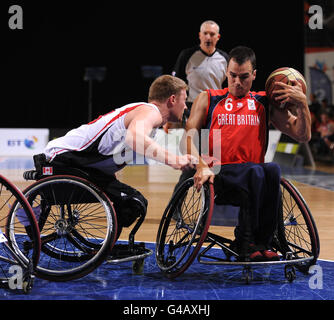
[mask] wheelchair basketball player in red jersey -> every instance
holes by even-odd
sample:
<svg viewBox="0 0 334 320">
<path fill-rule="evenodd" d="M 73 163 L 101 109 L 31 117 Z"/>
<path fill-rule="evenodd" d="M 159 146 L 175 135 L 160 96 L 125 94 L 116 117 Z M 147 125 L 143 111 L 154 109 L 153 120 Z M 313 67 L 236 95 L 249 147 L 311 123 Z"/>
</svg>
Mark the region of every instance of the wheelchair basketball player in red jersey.
<svg viewBox="0 0 334 320">
<path fill-rule="evenodd" d="M 268 142 L 269 123 L 273 124 L 275 128 L 299 142 L 308 142 L 311 137 L 311 119 L 306 96 L 303 92 L 300 84 L 296 80 L 290 85 L 277 81 L 278 89 L 274 90 L 277 102 L 293 104 L 294 112 L 286 108 L 281 109 L 270 106 L 265 91 L 256 92 L 250 91 L 256 75 L 256 56 L 252 49 L 240 46 L 235 48 L 230 52 L 227 70 L 228 87 L 220 90 L 207 90 L 200 93 L 195 100 L 186 127 L 186 134 L 184 140 L 187 146 L 187 153 L 197 157 L 199 162 L 196 170 L 190 170 L 183 172 L 180 182 L 194 174 L 194 186 L 199 190 L 206 181 L 213 182 L 216 196 L 215 202 L 219 205 L 219 199 L 227 195 L 237 198 L 240 204 L 239 224 L 235 230 L 235 240 L 232 245 L 234 250 L 240 253 L 240 261 L 273 261 L 279 259 L 278 255 L 272 251 L 270 245 L 276 225 L 279 207 L 280 195 L 280 167 L 274 163 L 263 163 Z M 208 160 L 214 154 L 218 154 L 218 161 L 211 162 L 199 155 L 198 149 L 195 145 L 194 131 L 198 133 L 202 129 L 209 129 Z M 220 139 L 215 139 L 213 134 L 219 130 Z"/>
</svg>

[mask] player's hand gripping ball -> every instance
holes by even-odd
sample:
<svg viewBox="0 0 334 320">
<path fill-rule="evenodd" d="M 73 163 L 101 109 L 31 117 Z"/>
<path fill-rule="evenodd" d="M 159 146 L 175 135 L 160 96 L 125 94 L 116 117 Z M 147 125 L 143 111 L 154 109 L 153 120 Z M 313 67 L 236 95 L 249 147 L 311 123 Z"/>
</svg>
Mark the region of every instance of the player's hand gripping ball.
<svg viewBox="0 0 334 320">
<path fill-rule="evenodd" d="M 266 81 L 265 88 L 266 93 L 269 100 L 269 103 L 275 107 L 283 109 L 287 107 L 287 104 L 281 104 L 280 101 L 275 100 L 276 94 L 273 93 L 273 91 L 280 88 L 275 82 L 281 82 L 285 83 L 289 85 L 293 85 L 292 80 L 297 80 L 301 84 L 304 94 L 306 94 L 307 87 L 306 82 L 304 78 L 301 73 L 294 69 L 289 67 L 283 67 L 277 69 L 270 74 Z"/>
</svg>

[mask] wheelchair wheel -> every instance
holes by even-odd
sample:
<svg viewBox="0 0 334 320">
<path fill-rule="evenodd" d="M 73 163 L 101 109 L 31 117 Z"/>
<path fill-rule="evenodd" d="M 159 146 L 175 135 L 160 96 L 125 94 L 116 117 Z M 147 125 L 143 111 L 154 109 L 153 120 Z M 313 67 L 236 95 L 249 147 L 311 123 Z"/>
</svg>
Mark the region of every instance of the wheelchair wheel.
<svg viewBox="0 0 334 320">
<path fill-rule="evenodd" d="M 32 276 L 37 266 L 39 260 L 41 243 L 38 225 L 31 207 L 19 189 L 4 177 L 0 174 L 0 286 L 8 287 L 10 289 L 20 289 L 24 290 L 25 279 Z M 10 282 L 9 279 L 13 279 L 13 277 L 17 280 Z M 21 274 L 21 278 L 17 277 Z"/>
<path fill-rule="evenodd" d="M 27 188 L 24 193 L 37 217 L 41 235 L 41 257 L 37 268 L 36 275 L 41 278 L 54 281 L 64 281 L 76 279 L 85 276 L 99 266 L 105 259 L 110 252 L 116 240 L 117 228 L 117 221 L 115 212 L 112 204 L 108 197 L 96 186 L 85 179 L 73 176 L 49 176 L 36 182 Z"/>
<path fill-rule="evenodd" d="M 278 241 L 278 249 L 284 254 L 291 252 L 294 258 L 309 258 L 305 263 L 295 265 L 299 270 L 307 273 L 310 266 L 315 264 L 319 255 L 320 247 L 319 237 L 315 223 L 310 211 L 304 199 L 293 184 L 283 178 L 281 180 L 281 187 L 282 197 L 279 221 L 275 237 Z"/>
<path fill-rule="evenodd" d="M 193 185 L 193 177 L 182 183 L 173 195 L 164 213 L 158 229 L 156 244 L 156 262 L 163 273 L 169 278 L 174 278 L 183 273 L 190 265 L 196 256 L 206 238 L 212 216 L 214 201 L 214 192 L 212 184 L 204 184 L 200 192 L 197 192 Z"/>
</svg>

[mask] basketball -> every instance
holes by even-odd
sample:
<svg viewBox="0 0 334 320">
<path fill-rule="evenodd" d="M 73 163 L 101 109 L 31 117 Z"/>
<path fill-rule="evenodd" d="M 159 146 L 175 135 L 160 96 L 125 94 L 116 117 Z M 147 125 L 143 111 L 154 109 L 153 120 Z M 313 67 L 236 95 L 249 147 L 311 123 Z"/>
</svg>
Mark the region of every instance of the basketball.
<svg viewBox="0 0 334 320">
<path fill-rule="evenodd" d="M 275 100 L 276 95 L 272 92 L 279 88 L 276 84 L 276 82 L 282 82 L 292 86 L 291 80 L 297 80 L 302 86 L 302 91 L 306 94 L 307 87 L 306 82 L 302 74 L 296 70 L 292 68 L 288 67 L 283 67 L 277 69 L 270 74 L 266 81 L 265 88 L 266 93 L 270 103 L 272 105 L 279 108 L 284 108 L 288 106 L 284 104 L 280 104 L 280 102 Z"/>
</svg>

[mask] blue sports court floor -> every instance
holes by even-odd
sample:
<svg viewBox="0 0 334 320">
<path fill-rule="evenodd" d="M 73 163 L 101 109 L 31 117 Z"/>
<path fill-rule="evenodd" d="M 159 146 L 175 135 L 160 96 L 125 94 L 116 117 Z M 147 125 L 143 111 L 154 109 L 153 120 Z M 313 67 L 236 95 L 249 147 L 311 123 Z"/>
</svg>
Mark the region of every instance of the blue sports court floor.
<svg viewBox="0 0 334 320">
<path fill-rule="evenodd" d="M 250 284 L 246 284 L 242 274 L 242 267 L 238 266 L 230 267 L 216 265 L 210 266 L 194 262 L 184 274 L 173 280 L 169 280 L 162 275 L 155 262 L 154 254 L 145 260 L 144 274 L 135 276 L 132 272 L 131 263 L 126 263 L 115 265 L 106 263 L 87 276 L 78 280 L 63 283 L 46 281 L 36 278 L 32 291 L 28 294 L 23 294 L 18 291 L 0 290 L 0 300 L 111 300 L 126 301 L 126 306 L 130 305 L 130 301 L 142 300 L 159 301 L 169 301 L 174 300 L 186 302 L 197 301 L 230 300 L 334 300 L 334 261 L 319 260 L 313 274 L 306 275 L 297 271 L 297 277 L 294 282 L 290 283 L 284 277 L 284 266 L 281 265 L 253 268 L 253 279 Z M 295 180 L 328 189 L 334 191 L 334 175 L 303 169 L 291 171 L 283 168 L 283 173 L 287 176 L 293 176 Z M 18 159 L 14 160 L 0 159 L 0 173 L 4 169 L 11 169 L 16 170 L 17 168 L 30 169 L 32 164 L 30 159 Z M 154 243 L 145 244 L 154 251 Z M 159 311 L 166 312 L 166 308 Z"/>
<path fill-rule="evenodd" d="M 216 265 L 208 266 L 195 261 L 185 273 L 174 280 L 170 280 L 164 277 L 156 265 L 154 254 L 145 260 L 144 273 L 140 275 L 133 275 L 130 262 L 117 265 L 105 263 L 92 273 L 83 278 L 67 282 L 51 282 L 36 278 L 31 294 L 22 294 L 18 292 L 2 290 L 0 294 L 1 299 L 16 300 L 160 300 L 178 300 L 182 301 L 193 300 L 313 300 L 334 300 L 334 262 L 319 260 L 317 270 L 311 275 L 306 275 L 297 271 L 295 280 L 291 283 L 286 280 L 284 274 L 284 269 L 282 265 L 253 268 L 253 280 L 247 285 L 242 274 L 243 269 L 239 266 L 229 267 Z M 148 243 L 147 247 L 154 249 L 154 244 Z"/>
</svg>

